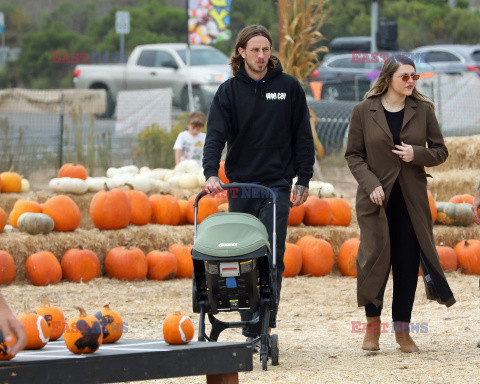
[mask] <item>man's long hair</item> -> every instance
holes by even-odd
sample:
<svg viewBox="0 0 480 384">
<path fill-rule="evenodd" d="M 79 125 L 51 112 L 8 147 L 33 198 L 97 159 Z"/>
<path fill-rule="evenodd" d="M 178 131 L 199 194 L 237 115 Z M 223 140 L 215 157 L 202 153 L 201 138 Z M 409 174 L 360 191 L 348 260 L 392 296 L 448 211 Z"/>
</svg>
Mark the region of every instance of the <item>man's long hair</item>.
<svg viewBox="0 0 480 384">
<path fill-rule="evenodd" d="M 400 66 L 404 64 L 412 66 L 416 71 L 415 62 L 408 56 L 401 54 L 395 54 L 387 59 L 384 63 L 378 77 L 370 90 L 365 94 L 364 99 L 382 95 L 387 92 L 390 83 L 394 74 Z M 410 97 L 417 100 L 423 101 L 428 103 L 435 109 L 434 103 L 427 97 L 419 92 L 415 86 Z"/>
<path fill-rule="evenodd" d="M 243 59 L 238 50 L 240 48 L 246 49 L 247 44 L 250 39 L 257 36 L 262 36 L 268 39 L 271 49 L 273 46 L 272 39 L 268 31 L 264 26 L 260 25 L 251 25 L 244 28 L 239 32 L 234 50 L 232 53 L 230 63 L 234 75 L 239 72 Z M 278 60 L 275 56 L 271 55 L 268 62 L 268 67 L 272 68 L 276 68 L 278 65 Z"/>
</svg>

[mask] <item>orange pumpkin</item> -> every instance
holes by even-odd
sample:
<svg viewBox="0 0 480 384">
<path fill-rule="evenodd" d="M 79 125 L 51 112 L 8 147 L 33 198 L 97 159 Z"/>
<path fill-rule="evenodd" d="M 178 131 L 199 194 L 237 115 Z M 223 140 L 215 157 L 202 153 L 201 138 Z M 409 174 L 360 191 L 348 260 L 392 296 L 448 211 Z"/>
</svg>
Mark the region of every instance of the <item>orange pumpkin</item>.
<svg viewBox="0 0 480 384">
<path fill-rule="evenodd" d="M 1 207 L 0 209 L 0 233 L 2 233 L 6 224 L 7 220 L 7 216 L 5 212 Z"/>
<path fill-rule="evenodd" d="M 4 360 L 9 360 L 13 358 L 15 356 L 8 352 L 8 348 L 12 346 L 16 343 L 17 339 L 13 333 L 10 333 L 10 340 L 6 341 L 3 333 L 0 329 L 0 361 Z"/>
<path fill-rule="evenodd" d="M 111 309 L 107 303 L 102 310 L 96 312 L 94 316 L 98 319 L 102 327 L 103 339 L 103 344 L 113 343 L 119 340 L 123 333 L 123 323 L 121 318 L 118 312 Z"/>
<path fill-rule="evenodd" d="M 302 265 L 301 274 L 316 276 L 323 276 L 329 274 L 333 267 L 335 258 L 333 249 L 329 243 L 322 239 L 318 239 L 310 235 L 306 235 L 299 239 L 296 244 L 299 246 L 302 252 Z"/>
<path fill-rule="evenodd" d="M 81 212 L 77 204 L 69 197 L 65 195 L 57 195 L 47 200 L 43 206 L 43 213 L 51 217 L 55 224 L 54 230 L 58 231 L 74 231 L 80 225 L 81 219 Z"/>
<path fill-rule="evenodd" d="M 229 180 L 226 175 L 225 170 L 225 163 L 226 162 L 222 161 L 219 166 L 218 176 L 224 185 L 225 184 L 229 184 Z"/>
<path fill-rule="evenodd" d="M 429 204 L 430 209 L 432 218 L 432 223 L 436 223 L 435 222 L 437 218 L 437 209 L 435 200 L 431 192 L 429 191 L 427 191 L 428 198 Z"/>
<path fill-rule="evenodd" d="M 184 246 L 181 244 L 177 243 L 169 246 L 169 251 L 174 254 L 177 260 L 177 271 L 176 276 L 179 278 L 192 278 L 193 272 L 193 263 L 191 253 L 192 246 Z"/>
<path fill-rule="evenodd" d="M 175 277 L 177 273 L 177 264 L 178 264 L 176 256 L 172 253 L 168 251 L 163 251 L 155 250 L 148 253 L 147 256 L 148 271 L 147 278 L 153 280 L 165 280 L 170 279 Z"/>
<path fill-rule="evenodd" d="M 301 224 L 303 222 L 305 213 L 305 206 L 306 205 L 302 204 L 300 205 L 295 207 L 291 207 L 288 219 L 288 225 L 293 226 L 297 226 Z"/>
<path fill-rule="evenodd" d="M 87 315 L 84 309 L 80 307 L 75 307 L 80 313 L 79 315 L 72 318 L 67 323 L 64 335 L 64 340 L 67 347 L 70 351 L 76 354 L 87 354 L 95 352 L 101 345 L 103 341 L 102 326 L 96 317 L 92 315 Z"/>
<path fill-rule="evenodd" d="M 349 226 L 352 217 L 352 213 L 350 205 L 348 201 L 342 198 L 328 198 L 326 199 L 329 204 L 332 211 L 332 220 L 329 225 L 344 226 Z"/>
<path fill-rule="evenodd" d="M 152 218 L 154 223 L 166 225 L 179 225 L 181 218 L 181 211 L 180 206 L 174 196 L 170 195 L 166 195 L 154 194 L 149 197 L 150 202 L 152 206 Z"/>
<path fill-rule="evenodd" d="M 343 276 L 352 276 L 357 277 L 356 263 L 356 259 L 358 251 L 360 244 L 360 238 L 352 238 L 345 241 L 341 246 L 338 253 L 337 258 L 337 266 L 339 270 Z"/>
<path fill-rule="evenodd" d="M 42 213 L 42 208 L 40 204 L 36 202 L 32 201 L 28 201 L 23 199 L 18 199 L 15 203 L 13 208 L 9 215 L 9 219 L 10 225 L 15 228 L 18 228 L 17 222 L 19 217 L 24 213 L 28 212 L 37 213 Z"/>
<path fill-rule="evenodd" d="M 48 342 L 50 337 L 50 331 L 48 325 L 46 321 L 41 315 L 31 312 L 24 311 L 26 312 L 18 317 L 18 319 L 23 326 L 26 334 L 27 342 L 25 349 L 40 349 L 44 347 Z"/>
<path fill-rule="evenodd" d="M 332 211 L 329 203 L 324 199 L 320 199 L 315 196 L 309 196 L 304 204 L 305 213 L 304 217 L 304 221 L 305 225 L 320 226 L 325 225 L 329 225 L 332 220 Z"/>
<path fill-rule="evenodd" d="M 202 198 L 214 198 L 216 202 L 217 206 L 218 206 L 221 204 L 228 203 L 228 191 L 226 190 L 224 190 L 220 192 L 214 192 L 216 193 L 209 194 Z"/>
<path fill-rule="evenodd" d="M 163 322 L 162 326 L 164 339 L 168 344 L 175 345 L 186 344 L 193 338 L 194 334 L 194 329 L 193 324 L 190 317 L 178 311 L 176 311 L 168 315 Z"/>
<path fill-rule="evenodd" d="M 201 198 L 198 203 L 197 220 L 197 224 L 201 223 L 205 218 L 213 214 L 218 212 L 218 207 L 216 203 L 215 199 L 209 198 Z M 194 207 L 193 205 L 195 201 L 197 195 L 192 195 L 188 200 L 186 212 L 187 216 L 187 222 L 194 225 Z"/>
<path fill-rule="evenodd" d="M 152 207 L 150 201 L 148 197 L 144 192 L 132 189 L 125 192 L 131 204 L 131 213 L 130 224 L 141 226 L 149 223 L 152 215 Z"/>
<path fill-rule="evenodd" d="M 126 227 L 130 222 L 132 208 L 131 207 L 131 203 L 127 195 L 123 190 L 116 189 L 109 190 L 105 182 L 105 189 L 96 193 L 92 199 L 89 209 L 91 219 L 95 227 L 103 230 L 112 229 L 118 229 Z"/>
<path fill-rule="evenodd" d="M 87 282 L 100 276 L 101 266 L 98 257 L 93 251 L 86 249 L 70 249 L 63 255 L 61 262 L 61 266 L 64 278 L 69 281 L 78 282 Z"/>
<path fill-rule="evenodd" d="M 439 256 L 440 263 L 444 271 L 454 271 L 457 269 L 458 263 L 458 259 L 456 254 L 453 248 L 446 246 L 436 246 L 437 252 Z"/>
<path fill-rule="evenodd" d="M 42 251 L 30 255 L 27 259 L 25 265 L 26 276 L 33 285 L 40 286 L 44 286 L 57 283 L 62 279 L 62 271 L 60 263 L 53 253 L 48 251 Z"/>
<path fill-rule="evenodd" d="M 83 165 L 79 164 L 75 165 L 71 163 L 65 163 L 60 169 L 58 175 L 59 178 L 66 177 L 74 178 L 78 178 L 86 181 L 88 174 L 86 169 Z"/>
<path fill-rule="evenodd" d="M 461 195 L 456 195 L 452 197 L 449 201 L 449 202 L 454 203 L 464 203 L 473 204 L 474 196 L 473 196 L 469 194 L 463 194 Z"/>
<path fill-rule="evenodd" d="M 283 261 L 284 261 L 285 269 L 281 276 L 285 277 L 295 277 L 300 273 L 302 265 L 302 252 L 299 246 L 295 244 L 291 243 L 285 243 L 285 251 Z"/>
<path fill-rule="evenodd" d="M 468 274 L 480 274 L 480 240 L 474 239 L 469 239 L 461 242 L 455 245 L 454 250 L 457 256 L 458 260 L 458 264 L 463 273 Z"/>
<path fill-rule="evenodd" d="M 17 193 L 21 192 L 22 183 L 21 180 L 21 176 L 17 173 L 13 172 L 13 166 L 8 172 L 4 172 L 0 174 L 1 184 L 0 189 L 1 187 L 1 192 L 6 193 Z"/>
<path fill-rule="evenodd" d="M 218 212 L 228 212 L 229 210 L 229 206 L 228 202 L 226 203 L 225 203 L 218 205 Z"/>
<path fill-rule="evenodd" d="M 188 201 L 183 199 L 177 201 L 180 207 L 180 220 L 178 224 L 179 225 L 183 225 L 187 224 L 186 212 Z"/>
<path fill-rule="evenodd" d="M 47 323 L 49 329 L 50 337 L 50 341 L 54 341 L 61 337 L 64 331 L 65 324 L 65 320 L 64 315 L 60 308 L 56 306 L 51 305 L 49 301 L 48 296 L 44 295 L 42 298 L 42 305 L 34 308 L 33 312 L 43 317 Z"/>
<path fill-rule="evenodd" d="M 13 258 L 10 254 L 5 251 L 0 251 L 0 285 L 5 285 L 9 284 L 14 281 L 16 273 L 16 268 L 15 263 Z"/>
<path fill-rule="evenodd" d="M 148 266 L 145 254 L 139 248 L 132 246 L 133 242 L 124 247 L 115 247 L 108 252 L 105 258 L 105 272 L 110 277 L 122 280 L 144 280 L 147 275 L 148 270 Z"/>
</svg>

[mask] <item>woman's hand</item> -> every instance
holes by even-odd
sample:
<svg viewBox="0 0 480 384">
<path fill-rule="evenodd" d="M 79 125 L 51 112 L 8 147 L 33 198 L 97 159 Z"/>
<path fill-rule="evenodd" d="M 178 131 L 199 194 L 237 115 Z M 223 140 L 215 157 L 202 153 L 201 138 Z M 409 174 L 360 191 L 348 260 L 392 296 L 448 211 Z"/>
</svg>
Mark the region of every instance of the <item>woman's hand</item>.
<svg viewBox="0 0 480 384">
<path fill-rule="evenodd" d="M 382 186 L 377 186 L 370 195 L 370 198 L 373 203 L 379 206 L 382 206 L 385 199 L 385 195 Z"/>
<path fill-rule="evenodd" d="M 401 145 L 395 145 L 396 149 L 397 150 L 392 150 L 392 152 L 399 156 L 401 160 L 406 161 L 404 162 L 409 162 L 413 161 L 414 157 L 414 153 L 413 149 L 411 145 L 405 144 L 402 140 Z"/>
</svg>

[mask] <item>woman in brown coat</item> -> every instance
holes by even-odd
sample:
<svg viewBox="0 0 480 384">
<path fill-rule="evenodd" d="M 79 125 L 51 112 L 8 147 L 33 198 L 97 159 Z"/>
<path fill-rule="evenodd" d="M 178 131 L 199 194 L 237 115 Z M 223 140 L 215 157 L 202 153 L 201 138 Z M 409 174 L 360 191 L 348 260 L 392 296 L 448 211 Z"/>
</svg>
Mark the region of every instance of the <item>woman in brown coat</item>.
<svg viewBox="0 0 480 384">
<path fill-rule="evenodd" d="M 419 264 L 422 270 L 428 298 L 450 307 L 455 301 L 441 267 L 434 243 L 432 220 L 427 193 L 427 174 L 423 168 L 439 165 L 446 160 L 448 153 L 434 111 L 434 104 L 415 89 L 418 78 L 414 62 L 406 55 L 395 55 L 386 60 L 376 81 L 361 103 L 355 106 L 352 112 L 345 156 L 352 174 L 359 184 L 356 199 L 356 209 L 361 235 L 361 242 L 357 258 L 357 301 L 359 306 L 365 306 L 367 329 L 362 348 L 368 350 L 379 350 L 380 321 L 384 292 L 391 266 L 393 274 L 393 293 L 392 316 L 396 339 L 402 352 L 416 352 L 418 348 L 409 334 L 411 315 L 418 278 Z"/>
</svg>

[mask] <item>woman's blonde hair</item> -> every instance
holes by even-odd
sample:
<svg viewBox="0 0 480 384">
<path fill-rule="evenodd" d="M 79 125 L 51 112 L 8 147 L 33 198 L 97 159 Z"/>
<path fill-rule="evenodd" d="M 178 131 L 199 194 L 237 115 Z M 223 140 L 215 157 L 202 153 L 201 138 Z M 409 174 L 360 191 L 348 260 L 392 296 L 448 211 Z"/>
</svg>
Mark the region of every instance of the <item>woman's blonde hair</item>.
<svg viewBox="0 0 480 384">
<path fill-rule="evenodd" d="M 243 63 L 243 58 L 238 51 L 238 48 L 246 49 L 247 44 L 250 39 L 257 36 L 262 36 L 266 38 L 269 42 L 272 49 L 273 47 L 272 39 L 269 32 L 264 26 L 260 25 L 251 25 L 242 29 L 238 34 L 236 44 L 231 56 L 230 63 L 232 69 L 233 75 L 239 72 L 241 64 Z M 278 65 L 278 60 L 275 56 L 271 55 L 268 62 L 268 66 L 271 68 L 276 68 Z"/>
<path fill-rule="evenodd" d="M 411 65 L 416 71 L 416 67 L 414 61 L 406 55 L 402 54 L 396 54 L 389 57 L 384 63 L 378 77 L 370 90 L 364 95 L 364 99 L 382 95 L 388 90 L 390 82 L 394 74 L 401 65 Z M 423 101 L 429 103 L 434 110 L 435 108 L 433 101 L 429 98 L 418 91 L 416 87 L 414 87 L 411 97 L 417 100 Z"/>
</svg>

